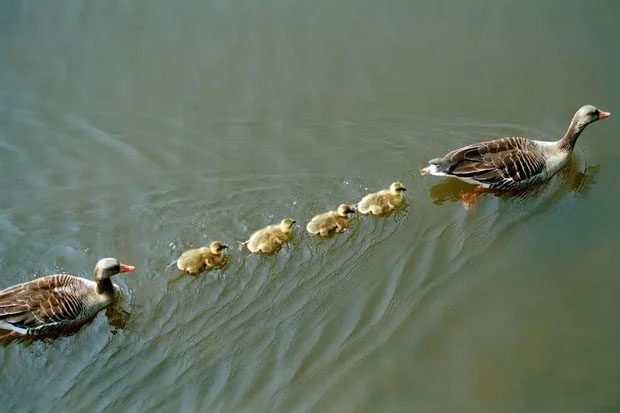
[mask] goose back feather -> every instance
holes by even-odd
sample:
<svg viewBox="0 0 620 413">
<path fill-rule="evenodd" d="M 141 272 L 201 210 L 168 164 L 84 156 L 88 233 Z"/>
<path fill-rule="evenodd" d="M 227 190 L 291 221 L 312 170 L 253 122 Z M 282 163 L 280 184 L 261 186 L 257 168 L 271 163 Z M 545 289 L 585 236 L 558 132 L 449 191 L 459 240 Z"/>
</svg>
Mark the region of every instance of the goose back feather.
<svg viewBox="0 0 620 413">
<path fill-rule="evenodd" d="M 14 330 L 24 334 L 32 334 L 44 328 L 59 327 L 66 327 L 73 324 L 78 324 L 92 317 L 100 310 L 109 304 L 113 296 L 106 294 L 95 294 L 98 286 L 95 282 L 71 275 L 65 274 L 56 274 L 47 276 L 28 282 L 16 285 L 0 291 L 0 327 Z"/>
<path fill-rule="evenodd" d="M 502 189 L 514 189 L 540 181 L 546 177 L 545 168 L 547 158 L 541 145 L 534 141 L 521 137 L 507 137 L 466 146 L 450 152 L 443 157 L 429 161 L 430 173 L 436 175 L 453 176 L 472 183 L 477 183 L 487 187 Z"/>
</svg>

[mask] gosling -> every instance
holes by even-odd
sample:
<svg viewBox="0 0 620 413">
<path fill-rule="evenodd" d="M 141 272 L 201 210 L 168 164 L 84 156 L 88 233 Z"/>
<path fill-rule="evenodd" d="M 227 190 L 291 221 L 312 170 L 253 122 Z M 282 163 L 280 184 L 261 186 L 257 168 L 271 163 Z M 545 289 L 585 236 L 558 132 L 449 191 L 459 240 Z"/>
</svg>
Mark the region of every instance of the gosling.
<svg viewBox="0 0 620 413">
<path fill-rule="evenodd" d="M 349 214 L 357 212 L 356 211 L 353 206 L 346 204 L 341 204 L 336 211 L 330 211 L 316 216 L 307 224 L 306 228 L 309 233 L 314 235 L 318 234 L 323 237 L 328 237 L 335 233 L 343 233 L 350 223 Z"/>
<path fill-rule="evenodd" d="M 401 182 L 395 182 L 391 184 L 389 189 L 369 194 L 363 197 L 361 201 L 357 205 L 357 209 L 361 214 L 383 215 L 388 213 L 401 206 L 404 200 L 403 192 L 407 190 Z"/>
<path fill-rule="evenodd" d="M 209 247 L 203 247 L 195 249 L 186 250 L 178 259 L 177 264 L 178 269 L 192 275 L 196 275 L 208 270 L 224 268 L 227 264 L 227 259 L 223 252 L 229 246 L 219 241 L 213 241 Z"/>
<path fill-rule="evenodd" d="M 281 247 L 292 239 L 292 228 L 296 221 L 290 218 L 285 218 L 277 225 L 271 225 L 254 232 L 248 240 L 240 243 L 239 248 L 241 251 L 244 246 L 252 253 L 273 254 L 279 251 Z"/>
</svg>

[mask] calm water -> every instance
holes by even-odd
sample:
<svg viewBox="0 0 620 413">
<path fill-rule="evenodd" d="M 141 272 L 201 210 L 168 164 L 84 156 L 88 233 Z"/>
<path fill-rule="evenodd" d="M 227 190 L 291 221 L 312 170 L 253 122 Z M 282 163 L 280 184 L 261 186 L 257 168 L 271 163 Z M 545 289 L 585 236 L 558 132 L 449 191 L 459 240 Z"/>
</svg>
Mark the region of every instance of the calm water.
<svg viewBox="0 0 620 413">
<path fill-rule="evenodd" d="M 0 346 L 0 411 L 129 411 L 292 412 L 620 412 L 620 288 L 617 259 L 620 139 L 620 3 L 572 1 L 546 5 L 535 2 L 439 2 L 322 0 L 173 2 L 161 1 L 63 2 L 5 1 L 0 4 L 0 288 L 61 270 L 88 277 L 98 257 L 114 256 L 139 268 L 133 275 L 117 278 L 125 299 L 72 337 Z M 427 159 L 481 139 L 517 134 L 552 140 L 562 134 L 577 107 L 589 103 L 614 113 L 610 120 L 592 125 L 583 134 L 571 165 L 542 189 L 517 197 L 484 196 L 477 209 L 468 214 L 456 200 L 462 185 L 453 181 L 421 178 L 417 172 Z M 274 258 L 263 258 L 234 252 L 228 270 L 191 279 L 165 267 L 183 250 L 220 239 L 233 244 L 255 229 L 290 215 L 302 224 L 313 215 L 386 186 L 399 179 L 409 186 L 409 209 L 386 219 L 358 219 L 350 232 L 327 242 L 309 238 L 300 226 L 293 243 Z"/>
</svg>

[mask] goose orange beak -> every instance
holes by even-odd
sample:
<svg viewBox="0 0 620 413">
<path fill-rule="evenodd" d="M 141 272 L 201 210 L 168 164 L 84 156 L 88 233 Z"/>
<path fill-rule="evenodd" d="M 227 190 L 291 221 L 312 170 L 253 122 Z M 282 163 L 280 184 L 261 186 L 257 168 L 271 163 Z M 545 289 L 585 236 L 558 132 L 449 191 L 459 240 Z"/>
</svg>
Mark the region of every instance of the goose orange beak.
<svg viewBox="0 0 620 413">
<path fill-rule="evenodd" d="M 120 272 L 122 273 L 129 272 L 133 272 L 135 269 L 135 267 L 131 265 L 121 264 L 120 265 Z"/>
<path fill-rule="evenodd" d="M 604 119 L 612 115 L 610 114 L 612 113 L 608 112 L 600 111 L 599 114 L 599 120 L 602 119 Z"/>
</svg>

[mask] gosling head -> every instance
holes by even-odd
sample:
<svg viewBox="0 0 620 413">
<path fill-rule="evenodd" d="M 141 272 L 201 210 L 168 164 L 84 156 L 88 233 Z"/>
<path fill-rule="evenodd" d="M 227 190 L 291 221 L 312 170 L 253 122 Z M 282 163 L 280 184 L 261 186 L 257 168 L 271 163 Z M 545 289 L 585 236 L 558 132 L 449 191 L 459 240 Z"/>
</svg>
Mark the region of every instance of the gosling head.
<svg viewBox="0 0 620 413">
<path fill-rule="evenodd" d="M 337 211 L 338 215 L 344 217 L 348 216 L 348 214 L 357 212 L 353 206 L 348 204 L 342 204 L 338 207 Z"/>
<path fill-rule="evenodd" d="M 105 258 L 98 261 L 94 269 L 95 279 L 100 280 L 109 279 L 110 277 L 119 273 L 130 272 L 134 271 L 136 267 L 120 263 L 117 259 L 113 258 Z"/>
<path fill-rule="evenodd" d="M 574 116 L 573 121 L 574 124 L 581 129 L 593 122 L 609 117 L 612 113 L 602 111 L 591 105 L 585 105 L 578 110 Z"/>
<path fill-rule="evenodd" d="M 209 249 L 211 253 L 215 255 L 219 255 L 222 254 L 225 249 L 229 248 L 229 246 L 219 241 L 215 241 L 210 244 Z"/>
<path fill-rule="evenodd" d="M 402 192 L 407 191 L 407 190 L 401 182 L 395 182 L 390 185 L 390 192 L 394 195 L 398 195 Z"/>
<path fill-rule="evenodd" d="M 280 223 L 280 229 L 284 232 L 289 232 L 291 231 L 293 226 L 296 222 L 296 221 L 290 218 L 284 218 Z"/>
</svg>

